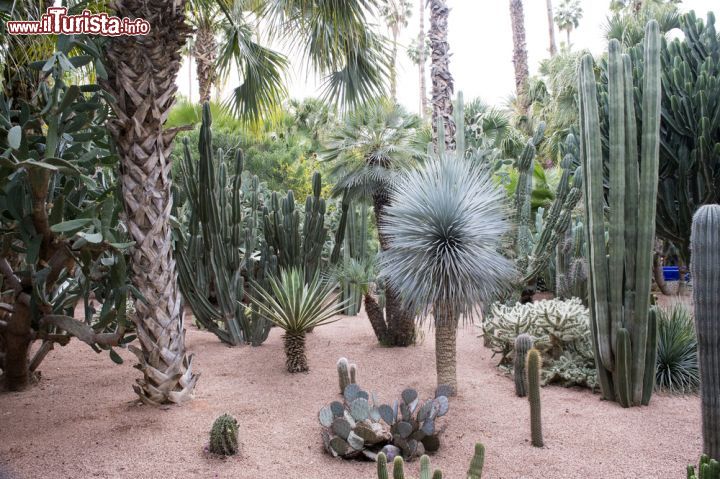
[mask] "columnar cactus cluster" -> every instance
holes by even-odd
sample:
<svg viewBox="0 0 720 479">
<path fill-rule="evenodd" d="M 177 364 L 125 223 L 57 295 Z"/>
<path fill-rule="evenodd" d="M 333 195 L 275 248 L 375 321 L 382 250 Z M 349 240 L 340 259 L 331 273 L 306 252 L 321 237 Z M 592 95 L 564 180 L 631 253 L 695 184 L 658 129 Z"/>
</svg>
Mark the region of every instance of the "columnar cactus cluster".
<svg viewBox="0 0 720 479">
<path fill-rule="evenodd" d="M 633 66 L 629 55 L 622 53 L 618 40 L 610 40 L 608 61 L 607 124 L 608 165 L 604 160 L 598 93 L 592 55 L 585 55 L 580 62 L 579 79 L 582 157 L 584 177 L 585 209 L 589 249 L 590 287 L 590 311 L 598 376 L 604 399 L 618 401 L 624 407 L 647 404 L 653 387 L 647 391 L 645 377 L 654 372 L 655 364 L 645 360 L 649 355 L 650 292 L 658 178 L 661 83 L 660 47 L 661 39 L 657 22 L 651 20 L 646 27 L 644 43 L 644 68 L 640 117 L 641 131 L 638 136 L 632 77 Z M 609 220 L 606 225 L 606 204 L 609 204 Z M 610 187 L 607 202 L 605 195 L 606 184 Z M 605 177 L 606 166 L 609 173 L 609 183 Z M 606 230 L 610 237 L 606 243 Z"/>
<path fill-rule="evenodd" d="M 572 227 L 567 229 L 563 240 L 557 245 L 555 265 L 556 269 L 556 282 L 555 293 L 558 298 L 567 299 L 575 297 L 580 299 L 587 305 L 588 289 L 587 291 L 588 272 L 586 256 L 585 228 L 583 222 L 578 220 Z"/>
<path fill-rule="evenodd" d="M 695 470 L 694 466 L 690 465 L 687 466 L 687 479 L 720 479 L 720 462 L 714 459 L 711 459 L 707 454 L 703 454 L 700 459 L 698 471 Z"/>
<path fill-rule="evenodd" d="M 337 368 L 339 379 L 340 394 L 344 394 L 345 388 L 350 384 L 356 384 L 357 366 L 354 364 L 350 364 L 346 358 L 343 357 L 338 360 L 337 364 Z"/>
<path fill-rule="evenodd" d="M 210 434 L 209 451 L 217 455 L 227 456 L 236 454 L 238 450 L 238 424 L 235 418 L 227 414 L 223 414 L 214 421 Z"/>
<path fill-rule="evenodd" d="M 484 463 L 485 449 L 482 443 L 476 443 L 473 456 L 467 474 L 467 479 L 481 479 Z M 437 469 L 431 474 L 431 469 L 429 457 L 424 454 L 420 460 L 420 479 L 442 479 L 443 475 L 441 470 Z M 382 452 L 378 455 L 377 462 L 377 473 L 378 479 L 389 479 L 388 462 L 388 457 Z M 393 461 L 392 475 L 393 479 L 405 479 L 404 462 L 401 456 L 396 456 Z"/>
<path fill-rule="evenodd" d="M 514 356 L 513 367 L 513 371 L 516 395 L 519 397 L 525 397 L 527 394 L 527 384 L 525 370 L 525 364 L 528 351 L 533 347 L 533 340 L 532 336 L 526 333 L 518 335 L 515 339 Z"/>
<path fill-rule="evenodd" d="M 528 264 L 528 259 L 532 249 L 532 239 L 530 227 L 531 205 L 531 200 L 533 180 L 534 160 L 536 153 L 536 148 L 543 139 L 545 128 L 545 123 L 541 122 L 538 127 L 533 137 L 527 141 L 526 145 L 516 163 L 516 167 L 519 173 L 515 195 L 515 217 L 518 227 L 516 243 L 518 258 L 518 267 L 519 271 L 525 271 Z"/>
<path fill-rule="evenodd" d="M 700 372 L 700 387 L 702 412 L 703 452 L 711 457 L 720 458 L 720 349 L 720 298 L 717 294 L 720 290 L 720 205 L 704 205 L 696 212 L 693 219 L 691 237 L 693 288 L 694 313 L 698 342 L 698 360 Z"/>
<path fill-rule="evenodd" d="M 528 399 L 530 407 L 531 431 L 531 442 L 534 447 L 543 447 L 542 423 L 541 416 L 540 381 L 540 373 L 542 366 L 542 357 L 539 351 L 533 348 L 528 352 L 526 369 L 527 373 Z"/>
</svg>

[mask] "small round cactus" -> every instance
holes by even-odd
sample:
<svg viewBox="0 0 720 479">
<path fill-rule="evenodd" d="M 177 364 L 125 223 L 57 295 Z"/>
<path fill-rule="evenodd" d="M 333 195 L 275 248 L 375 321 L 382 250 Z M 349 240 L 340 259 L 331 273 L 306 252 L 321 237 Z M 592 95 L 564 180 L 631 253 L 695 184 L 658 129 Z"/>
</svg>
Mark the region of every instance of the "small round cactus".
<svg viewBox="0 0 720 479">
<path fill-rule="evenodd" d="M 213 424 L 210 435 L 210 440 L 209 449 L 212 453 L 224 456 L 235 455 L 238 450 L 238 424 L 235 418 L 227 414 L 224 414 L 217 418 Z"/>
</svg>

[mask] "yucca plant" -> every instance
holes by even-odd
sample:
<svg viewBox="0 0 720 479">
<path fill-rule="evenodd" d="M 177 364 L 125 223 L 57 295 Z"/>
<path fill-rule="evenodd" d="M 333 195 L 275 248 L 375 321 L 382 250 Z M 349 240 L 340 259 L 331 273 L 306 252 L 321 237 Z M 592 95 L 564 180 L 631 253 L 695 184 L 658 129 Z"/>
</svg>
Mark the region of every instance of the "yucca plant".
<svg viewBox="0 0 720 479">
<path fill-rule="evenodd" d="M 695 332 L 693 316 L 687 306 L 681 303 L 677 303 L 666 309 L 662 308 L 657 308 L 658 332 L 656 383 L 656 387 L 675 393 L 685 393 L 697 391 L 700 383 L 697 352 L 697 340 Z"/>
<path fill-rule="evenodd" d="M 287 370 L 292 373 L 309 371 L 305 349 L 305 336 L 307 331 L 319 326 L 334 322 L 345 306 L 344 302 L 336 303 L 332 297 L 336 284 L 322 279 L 317 272 L 309 284 L 304 281 L 304 272 L 300 269 L 293 268 L 281 271 L 280 278 L 271 277 L 269 281 L 270 291 L 259 285 L 254 285 L 257 294 L 250 296 L 251 303 L 257 307 L 259 314 L 285 331 L 284 342 Z"/>
<path fill-rule="evenodd" d="M 453 152 L 441 152 L 437 157 L 431 158 L 419 169 L 409 173 L 399 181 L 380 229 L 388 239 L 389 247 L 380 257 L 381 275 L 399 292 L 406 308 L 421 312 L 421 317 L 428 317 L 432 308 L 436 334 L 436 363 L 438 384 L 449 385 L 455 393 L 457 387 L 455 346 L 458 322 L 461 317 L 470 318 L 470 313 L 480 303 L 492 300 L 494 295 L 509 288 L 515 273 L 513 264 L 497 252 L 498 242 L 510 227 L 503 189 L 494 182 L 488 169 L 472 158 Z"/>
</svg>

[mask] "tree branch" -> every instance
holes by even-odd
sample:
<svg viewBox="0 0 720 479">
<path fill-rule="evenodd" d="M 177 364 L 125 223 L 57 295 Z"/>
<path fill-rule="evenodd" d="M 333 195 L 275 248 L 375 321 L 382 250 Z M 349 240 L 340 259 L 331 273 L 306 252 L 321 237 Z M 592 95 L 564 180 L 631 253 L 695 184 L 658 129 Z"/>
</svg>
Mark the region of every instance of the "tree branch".
<svg viewBox="0 0 720 479">
<path fill-rule="evenodd" d="M 59 328 L 67 332 L 71 335 L 90 345 L 96 344 L 103 346 L 118 346 L 125 333 L 125 327 L 120 325 L 114 333 L 97 333 L 88 325 L 78 321 L 71 317 L 63 315 L 45 315 L 41 320 L 41 328 L 51 325 Z M 45 335 L 45 339 L 51 339 L 49 335 Z"/>
<path fill-rule="evenodd" d="M 20 281 L 18 277 L 14 273 L 11 267 L 6 258 L 0 258 L 0 271 L 13 289 L 16 294 L 22 290 L 22 286 Z"/>
<path fill-rule="evenodd" d="M 50 340 L 45 340 L 37 351 L 33 357 L 29 366 L 29 371 L 34 372 L 46 356 L 54 347 L 54 341 Z"/>
</svg>

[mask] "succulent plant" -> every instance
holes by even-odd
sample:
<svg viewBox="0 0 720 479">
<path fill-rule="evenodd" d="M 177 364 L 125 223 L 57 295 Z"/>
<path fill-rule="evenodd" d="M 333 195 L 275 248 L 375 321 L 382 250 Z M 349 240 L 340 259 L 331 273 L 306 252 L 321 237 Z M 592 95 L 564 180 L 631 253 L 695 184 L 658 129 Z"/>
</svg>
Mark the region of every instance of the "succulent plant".
<svg viewBox="0 0 720 479">
<path fill-rule="evenodd" d="M 720 479 L 720 463 L 714 459 L 711 459 L 707 454 L 703 454 L 700 459 L 698 470 L 696 474 L 694 466 L 690 465 L 687 466 L 687 479 Z"/>
<path fill-rule="evenodd" d="M 346 358 L 343 357 L 338 360 L 337 364 L 337 368 L 339 379 L 340 394 L 344 393 L 346 387 L 350 384 L 356 384 L 356 376 L 357 366 L 354 364 L 350 364 Z"/>
<path fill-rule="evenodd" d="M 528 398 L 530 406 L 531 428 L 531 441 L 533 446 L 538 447 L 543 447 L 543 441 L 541 415 L 540 386 L 540 372 L 542 365 L 542 358 L 540 353 L 537 349 L 531 348 L 527 355 L 527 363 L 526 367 L 527 373 Z"/>
<path fill-rule="evenodd" d="M 525 363 L 528 351 L 533 347 L 533 340 L 532 336 L 526 333 L 518 335 L 515 339 L 514 358 L 514 363 L 513 371 L 516 395 L 519 397 L 525 397 L 527 393 L 527 383 L 525 375 Z"/>
<path fill-rule="evenodd" d="M 393 459 L 389 459 L 382 451 L 378 456 L 377 461 L 377 473 L 378 479 L 389 479 L 388 468 L 388 460 L 393 461 L 392 475 L 393 479 L 405 479 L 404 464 L 402 457 L 398 456 Z M 482 443 L 476 443 L 473 456 L 467 474 L 467 479 L 481 479 L 484 462 L 485 449 Z M 427 455 L 423 455 L 420 460 L 420 479 L 442 479 L 442 471 L 437 469 L 431 474 L 431 469 L 430 460 Z"/>
<path fill-rule="evenodd" d="M 238 450 L 238 424 L 235 418 L 227 414 L 223 414 L 214 421 L 210 434 L 209 451 L 217 455 L 227 456 L 236 454 Z"/>
</svg>

